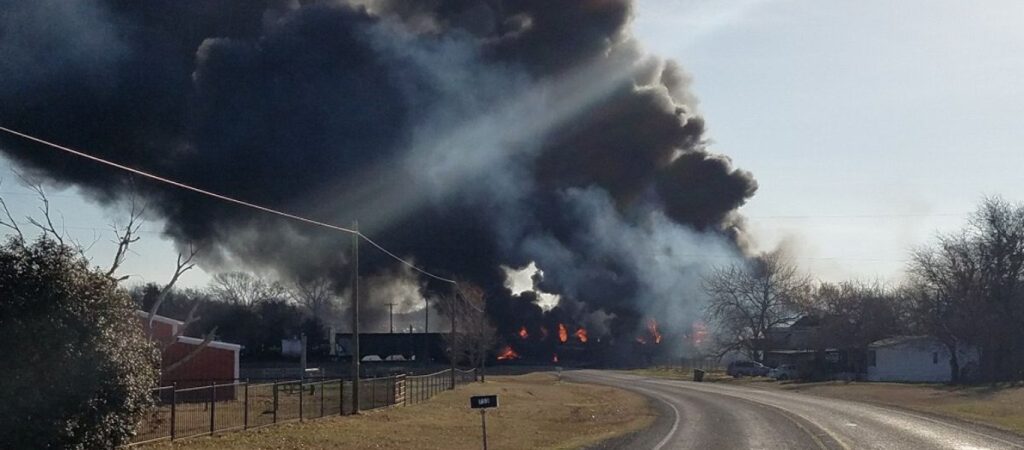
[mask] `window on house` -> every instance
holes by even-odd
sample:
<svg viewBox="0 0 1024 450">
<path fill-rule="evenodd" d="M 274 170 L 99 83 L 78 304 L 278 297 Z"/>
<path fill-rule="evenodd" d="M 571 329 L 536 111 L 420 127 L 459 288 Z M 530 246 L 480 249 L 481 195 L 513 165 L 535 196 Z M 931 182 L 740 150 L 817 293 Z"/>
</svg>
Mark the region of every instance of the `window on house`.
<svg viewBox="0 0 1024 450">
<path fill-rule="evenodd" d="M 876 366 L 876 351 L 874 350 L 869 350 L 868 353 L 867 357 L 868 361 L 868 366 L 872 367 Z"/>
<path fill-rule="evenodd" d="M 932 356 L 933 364 L 937 364 L 938 362 L 938 352 L 933 352 Z"/>
</svg>

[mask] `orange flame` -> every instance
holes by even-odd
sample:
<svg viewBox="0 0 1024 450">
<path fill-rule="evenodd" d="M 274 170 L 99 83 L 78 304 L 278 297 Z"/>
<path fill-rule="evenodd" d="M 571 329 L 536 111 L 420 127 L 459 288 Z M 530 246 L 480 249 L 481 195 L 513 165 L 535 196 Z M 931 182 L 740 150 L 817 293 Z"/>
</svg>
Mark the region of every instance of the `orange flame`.
<svg viewBox="0 0 1024 450">
<path fill-rule="evenodd" d="M 564 324 L 559 323 L 558 328 L 559 326 L 558 332 L 559 340 L 562 344 L 563 343 L 567 342 L 568 338 L 568 333 L 566 328 Z"/>
<path fill-rule="evenodd" d="M 575 335 L 581 343 L 585 343 L 588 341 L 588 337 L 586 329 L 582 327 L 581 327 L 576 331 Z"/>
<path fill-rule="evenodd" d="M 557 353 L 554 353 L 553 356 L 552 362 L 557 363 L 559 362 L 559 359 Z"/>
<path fill-rule="evenodd" d="M 647 327 L 651 335 L 654 339 L 654 344 L 660 344 L 661 340 L 662 340 L 662 336 L 658 330 L 658 326 L 656 320 L 652 318 L 653 319 L 648 319 Z"/>
<path fill-rule="evenodd" d="M 516 352 L 514 350 L 511 346 L 505 346 L 502 350 L 497 357 L 498 360 L 506 360 L 519 359 L 520 355 Z"/>
<path fill-rule="evenodd" d="M 525 326 L 522 326 L 518 333 L 521 339 L 526 339 L 530 336 Z"/>
<path fill-rule="evenodd" d="M 693 331 L 693 343 L 696 345 L 701 345 L 707 336 L 708 332 L 706 325 L 702 322 L 697 322 L 692 325 Z"/>
</svg>

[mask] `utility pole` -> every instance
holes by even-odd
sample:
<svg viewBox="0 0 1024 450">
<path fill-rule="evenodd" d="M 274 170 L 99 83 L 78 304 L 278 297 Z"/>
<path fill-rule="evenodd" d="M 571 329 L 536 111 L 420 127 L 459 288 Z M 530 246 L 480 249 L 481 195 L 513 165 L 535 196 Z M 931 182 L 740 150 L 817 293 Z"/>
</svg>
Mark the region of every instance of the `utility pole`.
<svg viewBox="0 0 1024 450">
<path fill-rule="evenodd" d="M 425 315 L 424 338 L 424 346 L 423 361 L 422 361 L 425 366 L 429 363 L 430 346 L 429 337 L 429 298 L 424 295 L 425 305 Z"/>
<path fill-rule="evenodd" d="M 455 378 L 457 351 L 457 343 L 458 339 L 456 333 L 456 317 L 457 295 L 457 286 L 453 282 L 452 287 L 452 292 L 450 313 L 451 319 L 451 331 L 452 335 L 451 346 L 450 366 L 451 364 L 450 381 L 451 389 L 454 390 L 455 386 Z"/>
<path fill-rule="evenodd" d="M 305 333 L 302 333 L 300 340 L 302 346 L 300 359 L 301 371 L 300 380 L 304 380 L 306 375 L 307 367 L 307 337 Z"/>
<path fill-rule="evenodd" d="M 352 324 L 352 361 L 351 365 L 352 389 L 352 413 L 355 414 L 359 413 L 360 407 L 360 364 L 359 307 L 360 303 L 359 298 L 359 255 L 358 250 L 360 237 L 358 233 L 358 223 L 357 221 L 352 224 L 355 232 L 352 236 L 352 255 L 353 259 L 352 264 Z"/>
<path fill-rule="evenodd" d="M 389 310 L 390 326 L 390 333 L 393 334 L 394 332 L 393 310 L 394 303 L 388 303 Z"/>
</svg>

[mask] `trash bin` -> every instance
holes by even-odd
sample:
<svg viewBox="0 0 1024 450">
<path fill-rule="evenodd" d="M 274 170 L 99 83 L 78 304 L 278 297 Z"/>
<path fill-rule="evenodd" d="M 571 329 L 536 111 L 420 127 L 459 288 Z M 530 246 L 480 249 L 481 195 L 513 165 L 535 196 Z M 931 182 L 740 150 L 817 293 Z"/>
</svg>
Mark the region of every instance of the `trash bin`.
<svg viewBox="0 0 1024 450">
<path fill-rule="evenodd" d="M 694 369 L 693 372 L 693 381 L 698 382 L 702 382 L 705 374 L 705 371 L 698 369 Z"/>
</svg>

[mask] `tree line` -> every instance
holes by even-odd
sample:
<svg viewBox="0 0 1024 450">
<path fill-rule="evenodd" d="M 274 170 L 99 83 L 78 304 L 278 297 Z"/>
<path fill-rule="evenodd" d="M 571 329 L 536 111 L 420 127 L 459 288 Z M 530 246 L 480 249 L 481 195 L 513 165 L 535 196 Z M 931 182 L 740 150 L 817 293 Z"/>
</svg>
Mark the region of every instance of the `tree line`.
<svg viewBox="0 0 1024 450">
<path fill-rule="evenodd" d="M 306 334 L 308 342 L 308 355 L 313 356 L 325 356 L 329 354 L 329 324 L 337 321 L 340 316 L 339 301 L 328 281 L 316 280 L 287 287 L 281 283 L 266 280 L 247 272 L 229 272 L 215 275 L 206 288 L 175 289 L 165 294 L 166 298 L 161 306 L 161 314 L 179 320 L 193 311 L 199 311 L 197 319 L 190 323 L 185 334 L 195 334 L 214 329 L 216 339 L 242 345 L 241 355 L 248 359 L 273 359 L 281 356 L 281 341 Z M 131 287 L 128 292 L 140 309 L 147 310 L 160 299 L 160 286 L 152 283 Z"/>
<path fill-rule="evenodd" d="M 904 279 L 895 285 L 849 281 L 835 283 L 817 282 L 802 272 L 784 251 L 763 253 L 747 260 L 717 268 L 704 278 L 703 287 L 709 299 L 705 318 L 715 326 L 714 346 L 717 353 L 740 352 L 756 360 L 763 361 L 772 329 L 791 324 L 799 318 L 810 315 L 819 319 L 818 340 L 822 343 L 839 343 L 846 348 L 864 348 L 876 340 L 899 335 L 929 335 L 941 341 L 951 355 L 950 370 L 955 383 L 964 375 L 979 381 L 1008 381 L 1024 379 L 1024 209 L 1024 205 L 993 197 L 984 199 L 961 230 L 937 235 L 933 241 L 911 251 Z M 966 367 L 956 356 L 965 349 L 977 349 L 980 358 L 976 366 Z"/>
</svg>

